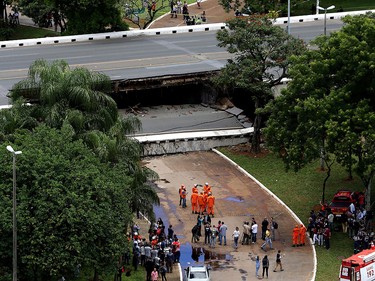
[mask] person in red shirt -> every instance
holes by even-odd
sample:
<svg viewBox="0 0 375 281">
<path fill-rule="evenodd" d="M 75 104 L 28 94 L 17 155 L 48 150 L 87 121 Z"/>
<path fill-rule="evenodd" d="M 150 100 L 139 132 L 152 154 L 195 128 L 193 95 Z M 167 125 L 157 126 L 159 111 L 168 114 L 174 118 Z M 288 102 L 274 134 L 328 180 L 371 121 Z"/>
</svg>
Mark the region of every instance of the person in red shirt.
<svg viewBox="0 0 375 281">
<path fill-rule="evenodd" d="M 323 231 L 324 242 L 326 249 L 329 250 L 330 248 L 330 244 L 331 232 L 328 226 L 326 226 L 324 232 Z"/>
<path fill-rule="evenodd" d="M 174 241 L 172 243 L 172 252 L 174 255 L 174 261 L 175 263 L 179 263 L 180 257 L 180 243 L 176 235 L 175 234 Z"/>
</svg>

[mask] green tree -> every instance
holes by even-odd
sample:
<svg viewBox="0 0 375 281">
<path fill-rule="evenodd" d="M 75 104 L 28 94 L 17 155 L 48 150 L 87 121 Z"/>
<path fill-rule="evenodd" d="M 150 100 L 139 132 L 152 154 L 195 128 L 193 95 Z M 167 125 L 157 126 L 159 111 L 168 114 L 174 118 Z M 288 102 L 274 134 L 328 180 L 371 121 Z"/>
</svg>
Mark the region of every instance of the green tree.
<svg viewBox="0 0 375 281">
<path fill-rule="evenodd" d="M 23 103 L 26 100 L 34 103 L 31 109 L 31 116 L 52 127 L 61 128 L 63 124 L 69 123 L 78 135 L 91 131 L 101 131 L 123 139 L 127 133 L 139 129 L 140 123 L 138 119 L 132 117 L 126 118 L 120 118 L 117 109 L 116 103 L 109 95 L 112 89 L 109 77 L 101 73 L 90 71 L 84 68 L 80 68 L 70 69 L 69 65 L 64 61 L 60 60 L 49 63 L 44 60 L 37 60 L 30 66 L 27 78 L 15 84 L 12 89 L 10 96 L 13 103 L 19 100 Z"/>
<path fill-rule="evenodd" d="M 247 0 L 243 1 L 235 0 L 219 0 L 219 2 L 227 12 L 231 10 L 236 11 L 237 9 L 242 11 L 247 14 L 268 14 L 274 11 L 278 12 L 282 10 L 286 10 L 286 6 L 287 0 Z"/>
<path fill-rule="evenodd" d="M 141 0 L 143 1 L 135 0 L 123 0 L 124 14 L 126 19 L 130 21 L 141 29 L 146 29 L 155 18 L 157 14 L 161 12 L 170 5 L 170 0 Z"/>
<path fill-rule="evenodd" d="M 219 46 L 227 48 L 228 52 L 234 54 L 234 58 L 229 60 L 227 64 L 221 71 L 220 75 L 214 79 L 214 83 L 222 89 L 229 89 L 238 88 L 245 89 L 249 94 L 249 100 L 251 99 L 255 106 L 254 134 L 252 140 L 252 149 L 255 153 L 260 151 L 260 140 L 262 121 L 262 115 L 258 112 L 273 96 L 271 88 L 280 83 L 282 79 L 287 77 L 287 68 L 290 62 L 289 56 L 300 54 L 305 51 L 305 46 L 302 41 L 287 34 L 282 28 L 272 25 L 271 21 L 264 17 L 251 17 L 247 20 L 235 19 L 227 23 L 229 28 L 218 32 L 217 37 L 219 41 Z"/>
<path fill-rule="evenodd" d="M 45 26 L 52 18 L 55 24 L 60 26 L 61 30 L 66 32 L 68 34 L 76 34 L 95 33 L 107 31 L 112 31 L 127 30 L 128 28 L 127 24 L 122 21 L 121 14 L 121 5 L 119 0 L 95 0 L 91 1 L 79 0 L 70 1 L 62 0 L 19 0 L 19 5 L 23 13 L 31 18 L 41 26 Z"/>
<path fill-rule="evenodd" d="M 18 237 L 20 280 L 54 280 L 63 275 L 71 280 L 78 265 L 93 268 L 97 273 L 116 269 L 117 258 L 122 255 L 127 243 L 125 232 L 131 219 L 131 211 L 127 203 L 131 179 L 123 170 L 121 166 L 102 163 L 82 141 L 73 139 L 70 129 L 65 127 L 61 130 L 51 129 L 43 125 L 31 131 L 23 130 L 15 134 L 13 146 L 24 152 L 17 159 Z M 12 238 L 11 208 L 12 164 L 11 157 L 3 145 L 1 151 L 1 178 L 0 191 L 1 195 L 0 222 L 3 235 L 0 244 L 0 251 L 4 253 L 9 265 L 11 260 L 11 244 Z"/>
<path fill-rule="evenodd" d="M 292 80 L 281 96 L 267 106 L 270 115 L 265 132 L 269 147 L 276 151 L 280 151 L 287 168 L 292 167 L 297 171 L 307 163 L 321 156 L 321 151 L 323 147 L 326 155 L 331 155 L 342 165 L 346 168 L 350 177 L 353 170 L 361 178 L 366 189 L 367 209 L 371 202 L 370 198 L 371 184 L 375 171 L 374 129 L 375 107 L 374 88 L 375 82 L 375 43 L 374 39 L 375 23 L 375 18 L 373 14 L 344 18 L 346 25 L 339 31 L 334 33 L 329 37 L 322 37 L 316 40 L 317 50 L 310 50 L 305 54 L 294 59 L 290 71 Z"/>
</svg>

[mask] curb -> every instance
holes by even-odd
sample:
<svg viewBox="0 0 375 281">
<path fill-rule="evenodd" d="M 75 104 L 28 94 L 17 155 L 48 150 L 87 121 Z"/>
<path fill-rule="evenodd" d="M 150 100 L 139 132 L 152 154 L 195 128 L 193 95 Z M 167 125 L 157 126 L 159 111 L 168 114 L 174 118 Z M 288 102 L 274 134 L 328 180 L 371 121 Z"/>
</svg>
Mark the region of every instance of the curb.
<svg viewBox="0 0 375 281">
<path fill-rule="evenodd" d="M 259 186 L 265 191 L 269 194 L 285 208 L 299 224 L 303 224 L 304 225 L 302 222 L 294 212 L 278 197 L 271 191 L 260 182 L 253 176 L 250 174 L 236 163 L 230 159 L 222 153 L 215 149 L 211 150 L 214 152 L 236 167 L 237 169 L 250 178 Z M 317 265 L 317 259 L 315 247 L 310 242 L 310 247 L 312 248 L 314 265 L 313 276 L 310 281 L 314 281 L 316 277 Z"/>
</svg>

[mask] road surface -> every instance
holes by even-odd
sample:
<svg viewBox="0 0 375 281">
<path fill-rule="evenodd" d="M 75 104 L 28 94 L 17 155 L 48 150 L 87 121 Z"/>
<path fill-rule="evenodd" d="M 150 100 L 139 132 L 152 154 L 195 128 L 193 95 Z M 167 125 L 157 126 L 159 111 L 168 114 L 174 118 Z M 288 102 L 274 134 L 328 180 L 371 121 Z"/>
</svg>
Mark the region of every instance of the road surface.
<svg viewBox="0 0 375 281">
<path fill-rule="evenodd" d="M 27 47 L 8 48 L 0 49 L 0 105 L 9 104 L 6 95 L 14 83 L 26 77 L 28 68 L 33 61 L 44 58 L 49 61 L 60 59 L 66 60 L 72 67 L 81 66 L 97 71 L 104 72 L 113 79 L 120 79 L 144 77 L 215 70 L 222 68 L 229 57 L 227 50 L 217 47 L 216 32 L 208 31 L 194 33 L 132 37 L 127 38 L 54 45 L 46 45 Z M 322 21 L 293 24 L 292 34 L 308 42 L 322 33 Z M 338 30 L 342 25 L 341 21 L 332 20 L 327 23 L 327 31 Z"/>
</svg>

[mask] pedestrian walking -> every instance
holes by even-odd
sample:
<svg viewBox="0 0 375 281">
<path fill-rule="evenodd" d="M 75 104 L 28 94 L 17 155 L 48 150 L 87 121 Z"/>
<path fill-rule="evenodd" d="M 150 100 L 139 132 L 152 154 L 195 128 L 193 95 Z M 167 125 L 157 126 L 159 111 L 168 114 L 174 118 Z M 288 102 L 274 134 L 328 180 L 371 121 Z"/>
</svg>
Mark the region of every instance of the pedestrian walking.
<svg viewBox="0 0 375 281">
<path fill-rule="evenodd" d="M 253 244 L 256 243 L 257 237 L 258 228 L 258 224 L 256 222 L 254 218 L 252 220 L 251 230 L 252 238 L 252 242 Z"/>
<path fill-rule="evenodd" d="M 223 221 L 220 228 L 220 236 L 219 236 L 220 238 L 219 245 L 223 245 L 222 244 L 224 241 L 224 245 L 225 247 L 227 243 L 226 238 L 227 227 L 224 222 L 225 221 Z"/>
<path fill-rule="evenodd" d="M 164 265 L 164 262 L 160 268 L 160 272 L 162 279 L 161 281 L 167 281 L 166 274 L 167 272 L 167 268 L 165 264 Z"/>
<path fill-rule="evenodd" d="M 271 217 L 271 223 L 270 221 L 271 229 L 270 227 L 271 231 L 271 239 L 274 241 L 276 241 L 276 230 L 278 233 L 278 223 L 275 221 L 273 217 Z M 278 236 L 280 236 L 279 234 Z"/>
<path fill-rule="evenodd" d="M 261 224 L 262 236 L 262 240 L 265 240 L 266 232 L 268 228 L 269 223 L 266 217 L 265 217 Z"/>
<path fill-rule="evenodd" d="M 256 277 L 259 278 L 260 276 L 259 277 L 260 262 L 259 256 L 257 256 L 256 259 Z"/>
<path fill-rule="evenodd" d="M 268 243 L 269 246 L 271 251 L 273 249 L 272 244 L 272 242 L 271 233 L 269 229 L 267 229 L 265 233 L 265 240 L 263 244 L 261 245 L 261 249 L 265 251 L 267 250 L 265 248 Z"/>
<path fill-rule="evenodd" d="M 278 267 L 280 267 L 280 271 L 284 271 L 283 267 L 282 266 L 281 257 L 282 259 L 281 250 L 278 250 L 278 253 L 276 255 L 276 265 L 274 270 L 272 271 L 276 272 Z"/>
<path fill-rule="evenodd" d="M 262 268 L 263 266 L 262 278 L 264 278 L 264 274 L 266 273 L 266 277 L 268 278 L 268 277 L 269 261 L 267 256 L 266 254 L 262 260 Z"/>
<path fill-rule="evenodd" d="M 232 235 L 234 239 L 234 248 L 237 249 L 238 247 L 238 241 L 240 236 L 240 232 L 238 227 L 236 227 Z"/>
<path fill-rule="evenodd" d="M 213 227 L 211 229 L 211 239 L 210 243 L 211 241 L 210 246 L 213 248 L 215 248 L 216 244 L 216 239 L 218 235 L 218 231 L 215 225 L 213 225 Z"/>
<path fill-rule="evenodd" d="M 155 267 L 151 274 L 151 280 L 153 281 L 157 281 L 158 279 L 158 272 L 156 268 Z"/>
</svg>

